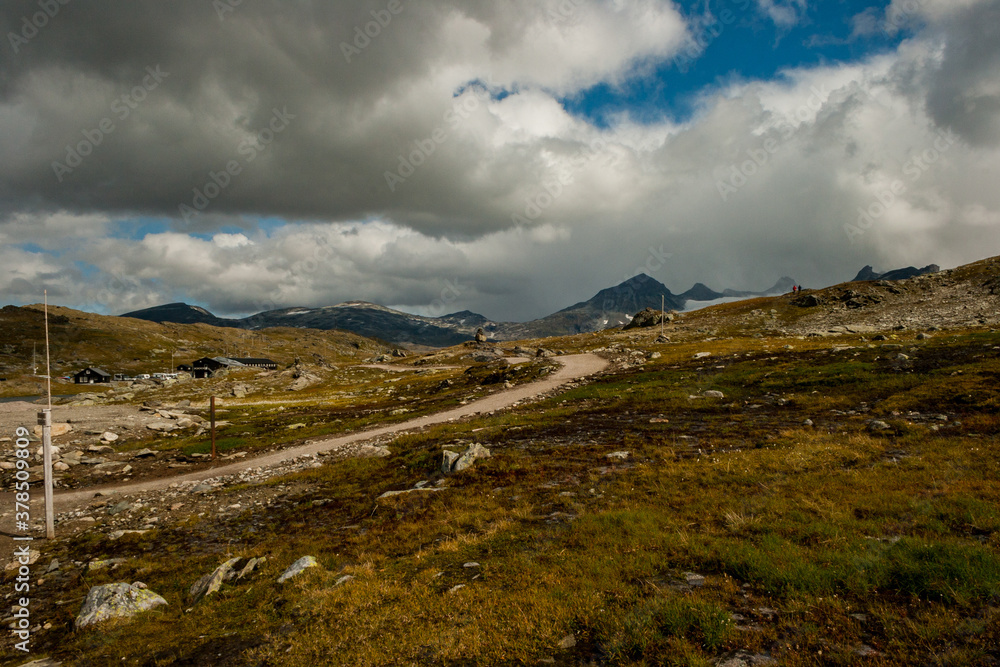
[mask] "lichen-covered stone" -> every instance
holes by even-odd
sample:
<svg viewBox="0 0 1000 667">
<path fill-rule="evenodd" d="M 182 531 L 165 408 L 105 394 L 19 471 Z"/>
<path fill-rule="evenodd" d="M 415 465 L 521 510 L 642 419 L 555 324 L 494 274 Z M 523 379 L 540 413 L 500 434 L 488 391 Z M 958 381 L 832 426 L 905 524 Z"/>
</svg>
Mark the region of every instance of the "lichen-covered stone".
<svg viewBox="0 0 1000 667">
<path fill-rule="evenodd" d="M 147 589 L 144 584 L 136 582 L 131 585 L 127 583 L 115 583 L 92 587 L 89 592 L 76 620 L 76 628 L 81 629 L 113 618 L 129 618 L 139 613 L 153 609 L 159 606 L 168 604 L 164 598 Z"/>
<path fill-rule="evenodd" d="M 453 472 L 460 472 L 472 466 L 475 461 L 480 458 L 487 458 L 491 456 L 490 450 L 478 443 L 473 443 L 459 459 L 455 463 L 453 467 Z"/>
<path fill-rule="evenodd" d="M 313 556 L 304 556 L 291 565 L 278 579 L 278 583 L 282 583 L 300 574 L 307 569 L 313 567 L 319 567 L 320 565 Z"/>
</svg>

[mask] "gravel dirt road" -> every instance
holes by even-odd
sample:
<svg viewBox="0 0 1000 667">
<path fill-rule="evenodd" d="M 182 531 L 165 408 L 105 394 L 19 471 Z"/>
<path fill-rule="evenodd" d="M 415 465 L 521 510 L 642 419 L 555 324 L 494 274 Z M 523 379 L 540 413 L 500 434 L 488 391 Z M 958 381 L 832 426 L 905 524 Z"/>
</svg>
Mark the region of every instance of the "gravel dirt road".
<svg viewBox="0 0 1000 667">
<path fill-rule="evenodd" d="M 333 450 L 358 442 L 499 410 L 548 393 L 567 383 L 601 372 L 608 366 L 608 361 L 592 353 L 557 357 L 561 367 L 547 377 L 529 384 L 512 388 L 452 409 L 402 422 L 281 450 L 261 456 L 180 475 L 74 491 L 57 493 L 55 497 L 55 512 L 63 512 L 84 504 L 93 499 L 96 491 L 113 491 L 124 494 L 164 489 L 174 482 L 199 481 L 215 477 L 234 474 L 248 469 L 274 466 L 300 456 Z M 41 488 L 32 492 L 33 516 L 39 516 L 43 510 Z M 6 533 L 10 526 L 3 526 Z"/>
</svg>

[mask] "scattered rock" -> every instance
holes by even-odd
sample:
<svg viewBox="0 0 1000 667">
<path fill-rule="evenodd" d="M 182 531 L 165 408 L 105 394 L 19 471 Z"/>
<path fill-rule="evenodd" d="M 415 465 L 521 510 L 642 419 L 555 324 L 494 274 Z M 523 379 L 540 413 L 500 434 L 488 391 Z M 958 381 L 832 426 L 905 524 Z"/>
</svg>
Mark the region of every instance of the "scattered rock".
<svg viewBox="0 0 1000 667">
<path fill-rule="evenodd" d="M 631 453 L 627 451 L 616 451 L 610 453 L 605 456 L 611 460 L 624 461 L 628 459 Z"/>
<path fill-rule="evenodd" d="M 703 396 L 709 398 L 723 399 L 725 396 L 723 392 L 715 390 L 709 390 L 702 393 Z"/>
<path fill-rule="evenodd" d="M 418 488 L 390 491 L 385 492 L 378 497 L 378 499 L 383 499 L 416 492 L 438 492 L 443 490 L 447 487 L 434 488 L 430 488 L 418 487 Z"/>
<path fill-rule="evenodd" d="M 156 451 L 146 448 L 133 452 L 132 457 L 133 459 L 140 458 L 145 458 L 156 457 Z"/>
<path fill-rule="evenodd" d="M 292 384 L 288 386 L 288 391 L 299 392 L 320 382 L 321 378 L 308 373 L 303 373 L 294 380 Z"/>
<path fill-rule="evenodd" d="M 73 429 L 72 425 L 67 423 L 53 423 L 51 426 L 51 437 L 58 437 L 70 433 Z M 43 427 L 40 425 L 34 425 L 34 434 L 40 438 L 43 434 Z"/>
<path fill-rule="evenodd" d="M 127 559 L 123 558 L 111 558 L 113 559 L 99 560 L 95 560 L 88 563 L 87 568 L 88 572 L 95 572 L 100 570 L 113 568 L 118 565 L 127 562 Z"/>
<path fill-rule="evenodd" d="M 159 432 L 168 432 L 176 430 L 178 428 L 174 423 L 165 421 L 161 421 L 157 422 L 152 422 L 146 425 L 148 429 Z"/>
<path fill-rule="evenodd" d="M 453 471 L 455 463 L 459 460 L 462 454 L 448 450 L 443 450 L 443 458 L 441 467 L 441 471 L 443 474 L 447 474 Z"/>
<path fill-rule="evenodd" d="M 878 420 L 874 420 L 868 423 L 868 430 L 873 432 L 877 432 L 882 431 L 891 430 L 892 427 L 887 423 L 883 421 Z"/>
<path fill-rule="evenodd" d="M 242 580 L 266 562 L 266 558 L 244 558 L 240 557 L 228 560 L 211 573 L 200 578 L 189 590 L 189 596 L 193 603 L 219 590 L 223 583 Z"/>
<path fill-rule="evenodd" d="M 278 579 L 278 583 L 282 583 L 297 576 L 307 569 L 320 566 L 314 556 L 303 556 L 290 566 Z"/>
<path fill-rule="evenodd" d="M 460 472 L 469 468 L 474 464 L 477 459 L 482 458 L 489 458 L 491 454 L 490 450 L 478 443 L 473 443 L 461 456 L 453 465 L 452 472 Z"/>
<path fill-rule="evenodd" d="M 101 441 L 111 443 L 109 442 L 114 442 L 118 440 L 119 436 L 113 432 L 107 431 L 109 432 L 104 432 L 101 436 Z"/>
<path fill-rule="evenodd" d="M 705 577 L 701 575 L 691 572 L 684 572 L 683 575 L 687 584 L 692 587 L 700 587 L 704 586 L 705 581 Z"/>
<path fill-rule="evenodd" d="M 759 667 L 776 664 L 776 661 L 767 654 L 755 654 L 741 650 L 730 656 L 723 658 L 716 663 L 716 667 Z"/>
<path fill-rule="evenodd" d="M 133 505 L 128 501 L 124 500 L 109 507 L 107 511 L 108 515 L 112 516 L 129 511 L 129 510 L 133 509 Z"/>
<path fill-rule="evenodd" d="M 81 629 L 114 618 L 127 618 L 169 603 L 165 599 L 146 588 L 144 584 L 136 582 L 130 585 L 126 583 L 116 583 L 97 586 L 91 588 L 75 622 L 76 629 Z"/>
<path fill-rule="evenodd" d="M 557 647 L 562 650 L 567 650 L 575 647 L 577 642 L 572 634 L 566 636 L 558 642 Z"/>
</svg>

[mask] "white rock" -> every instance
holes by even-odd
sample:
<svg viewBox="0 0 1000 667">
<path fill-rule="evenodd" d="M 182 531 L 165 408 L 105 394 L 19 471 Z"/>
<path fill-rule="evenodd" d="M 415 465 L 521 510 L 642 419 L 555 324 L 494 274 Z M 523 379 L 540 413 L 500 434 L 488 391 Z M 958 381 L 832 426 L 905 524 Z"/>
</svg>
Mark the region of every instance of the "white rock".
<svg viewBox="0 0 1000 667">
<path fill-rule="evenodd" d="M 282 583 L 292 578 L 297 576 L 307 569 L 314 567 L 320 567 L 314 556 L 303 556 L 289 567 L 278 579 L 278 583 Z"/>
<path fill-rule="evenodd" d="M 76 620 L 76 628 L 79 629 L 114 618 L 127 618 L 169 603 L 165 599 L 149 590 L 138 581 L 131 585 L 126 583 L 114 583 L 91 588 Z"/>
</svg>

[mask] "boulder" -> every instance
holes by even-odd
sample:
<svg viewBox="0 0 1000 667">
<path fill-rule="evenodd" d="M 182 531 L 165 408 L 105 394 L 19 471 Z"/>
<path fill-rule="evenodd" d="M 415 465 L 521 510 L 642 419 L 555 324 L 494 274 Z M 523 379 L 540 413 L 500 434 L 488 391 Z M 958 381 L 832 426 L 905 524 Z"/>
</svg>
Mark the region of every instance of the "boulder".
<svg viewBox="0 0 1000 667">
<path fill-rule="evenodd" d="M 232 388 L 231 393 L 233 397 L 241 399 L 246 397 L 248 390 L 246 386 L 242 384 L 237 384 Z"/>
<path fill-rule="evenodd" d="M 658 325 L 662 322 L 667 322 L 672 321 L 673 315 L 665 313 L 657 309 L 651 308 L 646 308 L 634 315 L 629 323 L 624 326 L 622 330 L 629 330 L 637 328 L 644 328 Z"/>
<path fill-rule="evenodd" d="M 118 440 L 119 436 L 113 432 L 107 431 L 109 432 L 104 432 L 101 436 L 101 441 L 111 443 L 109 442 L 114 442 Z"/>
<path fill-rule="evenodd" d="M 478 443 L 473 443 L 455 462 L 452 468 L 452 472 L 460 472 L 471 467 L 478 458 L 487 458 L 491 456 L 490 450 Z"/>
<path fill-rule="evenodd" d="M 53 423 L 51 426 L 51 437 L 58 437 L 70 433 L 73 429 L 72 425 L 67 423 Z M 40 425 L 34 425 L 34 434 L 40 438 L 43 434 L 43 427 Z"/>
<path fill-rule="evenodd" d="M 176 430 L 178 428 L 175 423 L 163 421 L 151 422 L 145 426 L 149 429 L 158 432 L 168 432 Z"/>
<path fill-rule="evenodd" d="M 443 458 L 441 468 L 441 473 L 446 474 L 452 472 L 455 464 L 461 456 L 459 453 L 447 450 L 443 450 Z"/>
<path fill-rule="evenodd" d="M 704 391 L 702 395 L 705 397 L 710 398 L 722 399 L 726 397 L 723 392 L 715 390 L 710 390 L 708 391 Z"/>
<path fill-rule="evenodd" d="M 476 330 L 475 337 L 476 342 L 481 343 L 485 343 L 487 340 L 487 338 L 484 330 L 481 327 Z"/>
<path fill-rule="evenodd" d="M 288 391 L 301 391 L 321 381 L 319 377 L 307 373 L 303 373 L 293 381 L 293 383 L 288 387 Z"/>
<path fill-rule="evenodd" d="M 307 569 L 314 567 L 320 567 L 314 556 L 303 556 L 290 566 L 278 579 L 278 583 L 282 583 L 297 576 Z"/>
<path fill-rule="evenodd" d="M 807 308 L 816 307 L 822 305 L 822 299 L 815 295 L 809 294 L 792 301 L 792 304 L 798 307 Z"/>
<path fill-rule="evenodd" d="M 137 614 L 168 604 L 164 598 L 149 590 L 140 582 L 131 583 L 115 583 L 92 587 L 83 604 L 75 623 L 77 630 L 114 618 L 129 618 Z"/>
</svg>

